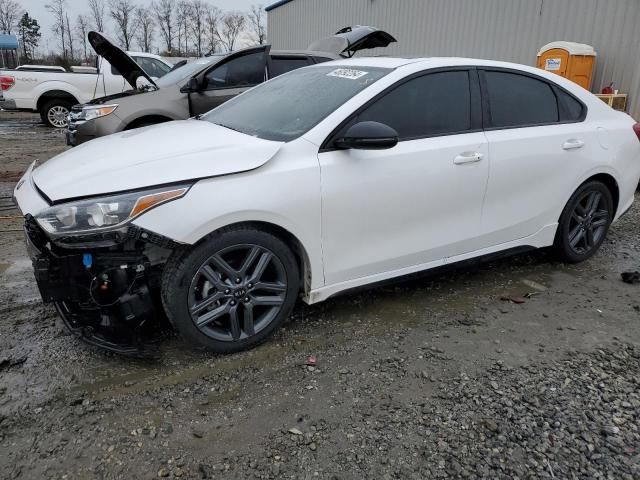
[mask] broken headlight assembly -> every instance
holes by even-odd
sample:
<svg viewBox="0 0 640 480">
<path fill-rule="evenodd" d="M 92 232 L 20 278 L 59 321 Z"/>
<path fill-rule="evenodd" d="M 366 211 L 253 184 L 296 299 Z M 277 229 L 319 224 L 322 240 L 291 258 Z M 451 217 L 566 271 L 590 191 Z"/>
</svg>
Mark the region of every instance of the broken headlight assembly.
<svg viewBox="0 0 640 480">
<path fill-rule="evenodd" d="M 50 207 L 36 215 L 35 219 L 41 228 L 51 237 L 90 234 L 96 232 L 102 232 L 120 229 L 126 224 L 135 218 L 155 207 L 173 200 L 183 197 L 189 189 L 190 185 L 175 186 L 158 188 L 151 190 L 123 193 L 106 197 L 79 200 Z"/>
<path fill-rule="evenodd" d="M 102 117 L 109 115 L 114 112 L 117 108 L 119 104 L 114 104 L 110 105 L 85 106 L 79 114 L 76 119 L 81 120 L 87 121 Z"/>
</svg>

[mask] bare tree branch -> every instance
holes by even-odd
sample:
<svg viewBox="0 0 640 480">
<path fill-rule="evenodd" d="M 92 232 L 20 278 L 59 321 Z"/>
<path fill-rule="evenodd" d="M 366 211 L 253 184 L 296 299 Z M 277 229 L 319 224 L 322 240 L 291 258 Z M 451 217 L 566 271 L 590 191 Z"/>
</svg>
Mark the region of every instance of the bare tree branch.
<svg viewBox="0 0 640 480">
<path fill-rule="evenodd" d="M 88 4 L 91 14 L 95 29 L 98 31 L 103 32 L 105 28 L 105 24 L 104 22 L 106 9 L 106 5 L 105 0 L 88 0 Z"/>
<path fill-rule="evenodd" d="M 0 0 L 0 33 L 12 34 L 17 28 L 20 19 L 23 13 L 23 9 L 20 4 L 13 0 Z"/>
<path fill-rule="evenodd" d="M 172 0 L 159 0 L 152 3 L 152 8 L 162 37 L 168 54 L 173 54 L 173 44 L 175 32 L 174 31 L 174 12 Z"/>
<path fill-rule="evenodd" d="M 218 36 L 218 29 L 222 12 L 217 6 L 208 6 L 206 14 L 206 31 L 205 33 L 208 53 L 215 53 L 217 50 L 220 43 Z"/>
<path fill-rule="evenodd" d="M 111 0 L 109 5 L 110 7 L 109 14 L 116 24 L 117 34 L 119 38 L 126 50 L 130 50 L 131 42 L 133 35 L 133 27 L 135 6 L 133 0 Z"/>
<path fill-rule="evenodd" d="M 66 61 L 68 59 L 67 48 L 67 29 L 65 19 L 66 21 L 66 9 L 67 7 L 66 0 L 51 0 L 51 3 L 45 5 L 46 9 L 54 15 L 54 23 L 52 27 L 53 33 L 57 35 L 59 39 L 59 45 L 61 49 L 63 59 Z"/>
<path fill-rule="evenodd" d="M 135 35 L 140 49 L 148 53 L 151 51 L 155 26 L 154 17 L 150 8 L 142 6 L 137 8 L 135 12 L 135 29 L 136 33 Z"/>
<path fill-rule="evenodd" d="M 220 27 L 217 32 L 217 36 L 221 44 L 223 45 L 227 52 L 233 51 L 235 47 L 238 38 L 243 31 L 246 23 L 246 18 L 244 14 L 240 12 L 227 12 L 222 18 Z"/>
<path fill-rule="evenodd" d="M 86 62 L 88 59 L 88 33 L 90 29 L 90 21 L 89 17 L 85 15 L 79 14 L 76 20 L 75 32 L 78 38 L 81 42 L 83 50 L 83 60 Z"/>
<path fill-rule="evenodd" d="M 252 5 L 247 17 L 251 36 L 253 41 L 260 45 L 264 44 L 266 41 L 266 30 L 265 13 L 263 5 Z"/>
<path fill-rule="evenodd" d="M 201 0 L 192 0 L 191 5 L 191 23 L 190 28 L 196 50 L 197 57 L 201 57 L 203 54 L 203 48 L 205 40 L 205 35 L 207 15 L 207 5 Z"/>
<path fill-rule="evenodd" d="M 177 42 L 178 44 L 178 54 L 181 55 L 188 56 L 189 25 L 192 13 L 191 10 L 191 4 L 186 0 L 182 0 L 177 4 L 176 9 Z"/>
</svg>

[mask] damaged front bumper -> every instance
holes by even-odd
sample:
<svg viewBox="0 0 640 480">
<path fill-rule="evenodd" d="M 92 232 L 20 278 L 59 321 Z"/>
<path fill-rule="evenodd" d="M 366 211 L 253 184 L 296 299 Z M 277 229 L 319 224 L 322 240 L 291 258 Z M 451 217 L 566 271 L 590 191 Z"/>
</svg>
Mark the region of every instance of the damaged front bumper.
<svg viewBox="0 0 640 480">
<path fill-rule="evenodd" d="M 166 332 L 168 324 L 161 305 L 160 290 L 162 271 L 167 257 L 178 245 L 165 238 L 131 225 L 123 230 L 106 234 L 56 239 L 55 243 L 49 239 L 32 216 L 26 215 L 25 220 L 25 232 L 28 251 L 33 263 L 35 276 L 43 301 L 54 304 L 63 321 L 69 330 L 87 343 L 121 354 L 142 357 L 155 356 L 158 339 Z"/>
</svg>

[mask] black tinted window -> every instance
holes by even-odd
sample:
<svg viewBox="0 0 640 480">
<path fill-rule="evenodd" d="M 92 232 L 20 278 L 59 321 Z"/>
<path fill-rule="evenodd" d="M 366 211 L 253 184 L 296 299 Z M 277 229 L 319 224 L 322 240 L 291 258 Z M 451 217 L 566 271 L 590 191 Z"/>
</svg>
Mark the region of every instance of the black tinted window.
<svg viewBox="0 0 640 480">
<path fill-rule="evenodd" d="M 271 76 L 275 77 L 293 70 L 309 65 L 309 63 L 306 57 L 272 57 Z"/>
<path fill-rule="evenodd" d="M 504 72 L 486 71 L 485 75 L 488 92 L 492 123 L 492 127 L 520 127 L 559 122 L 559 115 L 556 97 L 550 85 L 545 82 L 526 76 Z"/>
<path fill-rule="evenodd" d="M 264 81 L 264 52 L 256 52 L 232 59 L 214 68 L 206 74 L 207 88 L 225 88 L 249 86 L 258 84 Z"/>
<path fill-rule="evenodd" d="M 371 105 L 359 115 L 355 121 L 377 121 L 388 125 L 397 131 L 401 140 L 455 133 L 470 130 L 471 125 L 469 76 L 467 71 L 455 71 L 430 74 L 416 78 L 402 84 Z"/>
<path fill-rule="evenodd" d="M 561 119 L 563 121 L 578 121 L 582 118 L 584 106 L 577 100 L 566 92 L 558 90 L 557 92 L 560 109 Z"/>
</svg>

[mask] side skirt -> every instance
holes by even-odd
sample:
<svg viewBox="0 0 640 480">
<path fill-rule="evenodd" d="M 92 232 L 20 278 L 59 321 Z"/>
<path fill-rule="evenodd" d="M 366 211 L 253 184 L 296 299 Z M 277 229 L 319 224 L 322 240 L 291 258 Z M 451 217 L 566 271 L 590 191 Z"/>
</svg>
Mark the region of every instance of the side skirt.
<svg viewBox="0 0 640 480">
<path fill-rule="evenodd" d="M 528 237 L 482 249 L 453 257 L 445 258 L 423 264 L 360 278 L 327 286 L 312 291 L 302 299 L 308 304 L 314 304 L 325 300 L 339 293 L 355 289 L 364 286 L 372 286 L 393 279 L 469 260 L 483 260 L 503 256 L 507 256 L 529 250 L 547 247 L 553 245 L 558 223 L 545 226 L 535 234 Z"/>
</svg>

